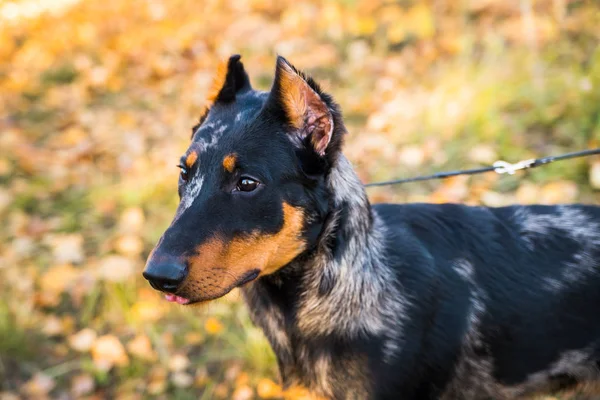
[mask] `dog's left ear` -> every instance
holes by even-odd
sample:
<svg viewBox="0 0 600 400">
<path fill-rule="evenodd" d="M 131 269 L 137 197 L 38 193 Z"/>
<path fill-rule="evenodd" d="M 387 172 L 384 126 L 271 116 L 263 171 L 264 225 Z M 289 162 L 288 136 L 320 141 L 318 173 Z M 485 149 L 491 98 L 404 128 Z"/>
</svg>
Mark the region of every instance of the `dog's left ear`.
<svg viewBox="0 0 600 400">
<path fill-rule="evenodd" d="M 221 62 L 218 67 L 217 72 L 214 78 L 213 83 L 208 96 L 208 102 L 211 104 L 220 102 L 223 103 L 229 103 L 234 101 L 237 93 L 251 89 L 250 81 L 241 61 L 241 56 L 237 54 L 231 56 L 228 60 Z"/>
<path fill-rule="evenodd" d="M 310 78 L 298 71 L 284 58 L 280 56 L 277 59 L 275 78 L 268 102 L 269 107 L 277 113 L 290 127 L 292 131 L 290 133 L 297 136 L 305 143 L 307 138 L 313 148 L 319 155 L 323 156 L 331 140 L 334 126 L 332 113 L 323 97 L 317 84 Z"/>
</svg>

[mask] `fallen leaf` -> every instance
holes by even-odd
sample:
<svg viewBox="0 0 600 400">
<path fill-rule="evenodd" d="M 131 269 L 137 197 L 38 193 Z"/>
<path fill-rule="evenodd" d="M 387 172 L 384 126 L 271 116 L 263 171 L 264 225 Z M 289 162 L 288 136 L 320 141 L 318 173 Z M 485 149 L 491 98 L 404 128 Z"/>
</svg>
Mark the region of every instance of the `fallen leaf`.
<svg viewBox="0 0 600 400">
<path fill-rule="evenodd" d="M 60 294 L 70 286 L 76 283 L 76 281 L 80 274 L 80 271 L 69 264 L 64 264 L 51 267 L 46 270 L 40 281 L 41 290 L 44 292 L 48 292 L 54 294 Z"/>
<path fill-rule="evenodd" d="M 589 181 L 591 186 L 595 189 L 600 189 L 600 162 L 596 161 L 596 162 L 592 163 L 590 168 L 589 171 Z"/>
<path fill-rule="evenodd" d="M 53 256 L 56 263 L 60 264 L 67 263 L 79 263 L 84 260 L 83 245 L 83 236 L 79 233 L 74 233 L 76 234 L 53 235 L 47 238 L 46 241 L 52 249 Z"/>
<path fill-rule="evenodd" d="M 159 304 L 155 301 L 149 300 L 142 300 L 135 302 L 131 309 L 131 313 L 134 319 L 139 321 L 146 322 L 154 322 L 160 319 L 164 314 L 165 308 Z M 157 294 L 154 294 L 155 299 Z"/>
<path fill-rule="evenodd" d="M 269 379 L 263 378 L 258 381 L 257 388 L 257 395 L 264 399 L 269 399 L 278 398 L 282 396 L 282 387 L 276 383 Z"/>
<path fill-rule="evenodd" d="M 90 328 L 85 328 L 75 334 L 70 336 L 68 339 L 69 346 L 75 350 L 81 352 L 88 352 L 92 347 L 96 339 L 97 335 L 95 331 Z"/>
<path fill-rule="evenodd" d="M 244 385 L 235 389 L 235 390 L 232 395 L 232 400 L 249 400 L 254 398 L 254 393 L 251 387 L 247 386 L 248 385 Z"/>
<path fill-rule="evenodd" d="M 185 334 L 184 339 L 186 343 L 192 345 L 196 345 L 202 343 L 204 340 L 204 336 L 201 334 L 197 332 L 189 332 Z"/>
<path fill-rule="evenodd" d="M 413 145 L 409 145 L 403 147 L 400 152 L 399 157 L 400 162 L 409 167 L 417 167 L 423 164 L 425 157 L 425 153 L 423 149 L 419 146 Z"/>
<path fill-rule="evenodd" d="M 539 200 L 539 194 L 540 190 L 538 186 L 530 182 L 525 181 L 521 183 L 515 194 L 517 201 L 521 204 L 536 204 Z"/>
<path fill-rule="evenodd" d="M 183 354 L 176 354 L 170 358 L 168 366 L 171 371 L 177 372 L 185 370 L 190 364 L 188 357 Z"/>
<path fill-rule="evenodd" d="M 194 379 L 190 374 L 183 372 L 176 372 L 172 374 L 171 379 L 171 381 L 175 387 L 186 388 L 192 385 Z"/>
<path fill-rule="evenodd" d="M 122 344 L 116 336 L 108 334 L 97 338 L 93 345 L 91 350 L 94 363 L 99 370 L 108 371 L 114 366 L 125 366 L 130 362 Z"/>
<path fill-rule="evenodd" d="M 137 236 L 132 234 L 127 234 L 129 235 L 124 235 L 118 238 L 115 244 L 116 251 L 125 256 L 132 257 L 139 256 L 143 249 L 143 243 L 141 239 Z"/>
<path fill-rule="evenodd" d="M 127 343 L 127 349 L 129 353 L 138 358 L 150 361 L 156 360 L 156 355 L 153 349 L 149 338 L 145 335 L 138 335 Z"/>
<path fill-rule="evenodd" d="M 28 395 L 32 397 L 44 396 L 50 392 L 54 388 L 56 384 L 55 380 L 51 377 L 42 373 L 37 373 L 28 381 L 27 381 L 23 387 L 23 391 Z"/>
<path fill-rule="evenodd" d="M 205 329 L 209 334 L 213 335 L 217 335 L 221 333 L 223 331 L 224 327 L 222 323 L 217 319 L 213 317 L 209 317 L 205 322 Z"/>
<path fill-rule="evenodd" d="M 46 317 L 44 324 L 42 328 L 42 332 L 47 336 L 51 337 L 60 335 L 63 331 L 63 325 L 61 319 L 54 315 L 50 315 L 47 319 Z"/>
<path fill-rule="evenodd" d="M 557 180 L 559 181 L 550 182 L 542 186 L 538 200 L 539 203 L 544 204 L 570 203 L 574 201 L 578 194 L 578 190 L 577 186 L 574 182 L 565 180 Z"/>
<path fill-rule="evenodd" d="M 485 144 L 477 144 L 468 152 L 470 160 L 476 163 L 487 165 L 492 164 L 498 159 L 497 153 L 491 145 Z"/>
<path fill-rule="evenodd" d="M 135 271 L 135 267 L 133 261 L 123 256 L 112 255 L 104 258 L 100 261 L 96 271 L 98 278 L 111 282 L 123 282 L 131 278 Z"/>
<path fill-rule="evenodd" d="M 144 214 L 141 208 L 137 207 L 132 207 L 127 209 L 121 214 L 119 222 L 119 227 L 122 232 L 129 232 L 134 233 L 139 232 L 143 228 L 144 220 Z"/>
<path fill-rule="evenodd" d="M 167 384 L 167 373 L 166 369 L 160 366 L 154 366 L 150 372 L 149 377 L 149 383 L 147 387 L 148 393 L 152 395 L 157 395 L 162 393 L 165 391 Z"/>
<path fill-rule="evenodd" d="M 71 392 L 74 397 L 78 398 L 82 396 L 92 392 L 95 388 L 95 384 L 94 380 L 92 376 L 88 374 L 81 374 L 74 376 L 71 380 Z"/>
</svg>

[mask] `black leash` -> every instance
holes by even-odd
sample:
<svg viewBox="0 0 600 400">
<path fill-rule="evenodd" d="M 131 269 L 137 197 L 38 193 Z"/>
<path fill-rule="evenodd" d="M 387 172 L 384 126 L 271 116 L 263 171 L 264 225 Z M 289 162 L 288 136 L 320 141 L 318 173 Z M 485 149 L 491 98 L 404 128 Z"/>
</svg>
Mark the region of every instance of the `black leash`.
<svg viewBox="0 0 600 400">
<path fill-rule="evenodd" d="M 370 187 L 390 185 L 427 180 L 440 179 L 461 175 L 471 175 L 494 171 L 499 174 L 508 174 L 513 175 L 515 171 L 534 168 L 539 166 L 566 159 L 595 155 L 600 154 L 600 148 L 593 149 L 563 154 L 563 155 L 543 157 L 543 158 L 523 160 L 513 164 L 503 161 L 497 161 L 491 166 L 465 170 L 443 172 L 425 176 L 421 176 L 410 178 L 370 183 L 366 184 L 365 187 Z"/>
</svg>

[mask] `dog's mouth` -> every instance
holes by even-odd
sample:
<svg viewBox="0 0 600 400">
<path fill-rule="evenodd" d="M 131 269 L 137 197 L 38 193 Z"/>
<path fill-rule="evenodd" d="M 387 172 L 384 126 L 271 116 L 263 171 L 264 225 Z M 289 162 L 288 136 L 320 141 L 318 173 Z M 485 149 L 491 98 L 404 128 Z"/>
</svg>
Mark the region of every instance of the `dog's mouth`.
<svg viewBox="0 0 600 400">
<path fill-rule="evenodd" d="M 164 296 L 166 300 L 170 302 L 174 302 L 181 305 L 189 304 L 191 302 L 189 299 L 173 294 L 168 294 L 168 293 Z"/>
<path fill-rule="evenodd" d="M 255 269 L 250 271 L 249 271 L 243 275 L 231 285 L 216 293 L 203 293 L 198 296 L 188 293 L 182 293 L 178 294 L 170 293 L 165 293 L 164 296 L 165 300 L 182 305 L 188 305 L 210 301 L 222 297 L 235 288 L 240 287 L 258 278 L 261 270 Z"/>
</svg>

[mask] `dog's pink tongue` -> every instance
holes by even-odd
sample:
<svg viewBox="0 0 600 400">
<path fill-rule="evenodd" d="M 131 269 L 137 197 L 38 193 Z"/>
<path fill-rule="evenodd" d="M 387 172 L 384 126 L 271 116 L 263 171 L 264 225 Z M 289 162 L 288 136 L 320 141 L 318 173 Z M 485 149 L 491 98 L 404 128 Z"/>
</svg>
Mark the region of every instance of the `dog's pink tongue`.
<svg viewBox="0 0 600 400">
<path fill-rule="evenodd" d="M 172 294 L 166 294 L 165 297 L 166 300 L 170 302 L 175 302 L 179 304 L 185 304 L 189 303 L 189 300 L 185 298 Z"/>
</svg>

